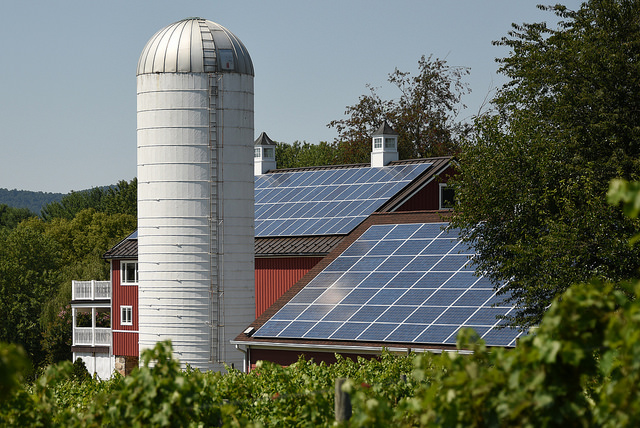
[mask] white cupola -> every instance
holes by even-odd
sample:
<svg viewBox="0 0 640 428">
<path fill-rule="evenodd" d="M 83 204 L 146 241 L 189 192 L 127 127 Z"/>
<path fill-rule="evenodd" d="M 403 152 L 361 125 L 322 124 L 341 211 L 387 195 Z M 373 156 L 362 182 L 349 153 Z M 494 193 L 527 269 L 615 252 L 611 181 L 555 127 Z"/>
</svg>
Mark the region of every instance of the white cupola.
<svg viewBox="0 0 640 428">
<path fill-rule="evenodd" d="M 254 147 L 254 175 L 260 175 L 264 174 L 270 170 L 274 170 L 277 168 L 275 155 L 276 149 L 276 143 L 269 138 L 265 132 L 262 132 L 259 137 L 255 140 Z"/>
<path fill-rule="evenodd" d="M 374 167 L 380 167 L 388 165 L 390 162 L 398 160 L 399 156 L 397 146 L 398 134 L 385 120 L 374 134 L 373 132 L 372 139 L 371 166 Z"/>
</svg>

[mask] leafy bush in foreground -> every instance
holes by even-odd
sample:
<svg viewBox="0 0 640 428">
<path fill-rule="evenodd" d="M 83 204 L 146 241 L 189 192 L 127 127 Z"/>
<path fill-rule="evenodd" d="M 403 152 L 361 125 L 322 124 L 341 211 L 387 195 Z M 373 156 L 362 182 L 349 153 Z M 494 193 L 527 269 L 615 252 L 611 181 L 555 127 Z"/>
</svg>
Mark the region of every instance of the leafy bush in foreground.
<svg viewBox="0 0 640 428">
<path fill-rule="evenodd" d="M 468 329 L 459 334 L 459 346 L 474 350 L 472 355 L 455 354 L 396 356 L 386 353 L 378 360 L 341 360 L 330 366 L 301 359 L 289 368 L 263 362 L 253 372 L 246 374 L 233 370 L 226 374 L 190 370 L 182 371 L 178 362 L 170 358 L 170 345 L 162 343 L 144 353 L 144 365 L 125 378 L 118 376 L 108 381 L 89 380 L 82 382 L 69 379 L 74 368 L 67 362 L 52 366 L 31 386 L 25 389 L 17 380 L 21 362 L 18 348 L 3 345 L 0 360 L 1 389 L 0 423 L 12 426 L 200 426 L 329 426 L 334 424 L 333 406 L 335 378 L 349 378 L 344 387 L 352 397 L 353 416 L 346 426 L 536 426 L 626 426 L 640 420 L 640 397 L 637 386 L 640 382 L 640 299 L 640 285 L 608 284 L 595 282 L 573 286 L 552 305 L 536 333 L 523 338 L 514 350 L 489 349 Z"/>
</svg>

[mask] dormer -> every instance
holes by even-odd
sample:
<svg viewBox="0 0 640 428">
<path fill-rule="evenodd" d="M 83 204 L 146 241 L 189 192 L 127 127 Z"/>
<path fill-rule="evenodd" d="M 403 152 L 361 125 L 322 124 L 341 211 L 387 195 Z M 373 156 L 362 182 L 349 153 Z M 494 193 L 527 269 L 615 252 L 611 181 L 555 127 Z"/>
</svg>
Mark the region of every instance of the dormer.
<svg viewBox="0 0 640 428">
<path fill-rule="evenodd" d="M 398 134 L 385 120 L 378 129 L 372 136 L 371 167 L 382 167 L 388 165 L 390 162 L 398 160 L 399 156 L 397 146 Z"/>
<path fill-rule="evenodd" d="M 262 132 L 254 144 L 254 175 L 260 175 L 264 174 L 270 170 L 276 170 L 276 160 L 275 156 L 276 148 L 276 143 L 269 138 L 265 132 Z"/>
</svg>

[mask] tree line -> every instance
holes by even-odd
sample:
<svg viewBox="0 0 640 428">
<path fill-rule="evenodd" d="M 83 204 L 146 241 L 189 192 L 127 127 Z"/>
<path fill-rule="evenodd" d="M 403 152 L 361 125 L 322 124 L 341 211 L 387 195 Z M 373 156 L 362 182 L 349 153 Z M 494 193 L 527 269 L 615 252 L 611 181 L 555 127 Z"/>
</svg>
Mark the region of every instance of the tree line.
<svg viewBox="0 0 640 428">
<path fill-rule="evenodd" d="M 43 206 L 53 202 L 60 201 L 65 194 L 38 191 L 40 192 L 12 189 L 0 188 L 0 206 L 5 205 L 10 207 L 26 209 L 33 213 L 40 213 Z"/>
<path fill-rule="evenodd" d="M 131 182 L 122 181 L 113 187 L 92 189 L 84 192 L 73 192 L 58 201 L 47 204 L 39 217 L 25 209 L 0 206 L 0 314 L 0 341 L 18 344 L 24 348 L 35 367 L 71 358 L 71 313 L 69 307 L 72 280 L 109 280 L 109 265 L 101 258 L 105 251 L 135 230 L 137 221 L 137 182 L 134 178 Z"/>
</svg>

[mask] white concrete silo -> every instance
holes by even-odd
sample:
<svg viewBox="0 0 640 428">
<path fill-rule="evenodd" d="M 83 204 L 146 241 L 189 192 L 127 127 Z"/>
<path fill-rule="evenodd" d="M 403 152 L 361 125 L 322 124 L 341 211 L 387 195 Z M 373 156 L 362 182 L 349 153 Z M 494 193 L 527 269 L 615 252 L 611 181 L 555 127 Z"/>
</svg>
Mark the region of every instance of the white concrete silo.
<svg viewBox="0 0 640 428">
<path fill-rule="evenodd" d="M 172 340 L 175 357 L 195 368 L 220 370 L 224 363 L 242 367 L 243 355 L 228 343 L 253 321 L 254 296 L 253 107 L 253 64 L 244 44 L 225 28 L 206 19 L 192 18 L 174 23 L 157 32 L 147 43 L 140 57 L 137 70 L 137 104 L 139 308 L 139 347 L 141 351 L 167 339 Z"/>
</svg>

